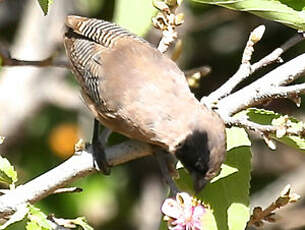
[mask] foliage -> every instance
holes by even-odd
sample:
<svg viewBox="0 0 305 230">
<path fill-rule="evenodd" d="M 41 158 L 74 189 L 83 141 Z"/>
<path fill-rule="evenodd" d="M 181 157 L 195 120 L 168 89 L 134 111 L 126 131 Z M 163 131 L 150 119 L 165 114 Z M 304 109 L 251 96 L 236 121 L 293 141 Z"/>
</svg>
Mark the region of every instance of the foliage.
<svg viewBox="0 0 305 230">
<path fill-rule="evenodd" d="M 14 185 L 17 180 L 17 174 L 13 167 L 7 159 L 0 156 L 0 182 L 4 183 L 11 186 L 11 188 L 14 188 Z"/>
<path fill-rule="evenodd" d="M 305 143 L 304 132 L 305 126 L 304 122 L 300 121 L 293 117 L 290 117 L 286 115 L 282 115 L 273 111 L 270 111 L 262 109 L 250 108 L 245 111 L 246 114 L 249 120 L 253 121 L 259 124 L 269 125 L 273 125 L 277 127 L 277 132 L 270 136 L 274 139 L 299 150 L 305 151 Z"/>
<path fill-rule="evenodd" d="M 27 214 L 27 218 L 28 220 L 26 225 L 26 229 L 29 230 L 48 230 L 52 229 L 52 226 L 51 221 L 48 220 L 46 215 L 39 209 L 33 206 L 34 205 L 29 205 L 29 210 Z"/>
<path fill-rule="evenodd" d="M 14 169 L 14 168 L 7 159 L 0 156 L 0 182 L 10 186 L 11 190 L 12 189 L 15 187 L 15 183 L 17 180 L 17 173 Z M 5 138 L 0 136 L 0 144 L 2 144 L 4 140 L 4 139 Z"/>
<path fill-rule="evenodd" d="M 69 221 L 72 221 L 70 222 L 76 225 L 80 226 L 85 230 L 93 230 L 93 228 L 89 225 L 88 224 L 85 217 L 79 217 L 77 218 Z"/>
<path fill-rule="evenodd" d="M 54 229 L 54 225 L 61 225 L 57 223 L 52 223 L 44 213 L 38 208 L 32 205 L 28 204 L 28 205 L 18 207 L 18 210 L 13 214 L 10 217 L 4 224 L 0 225 L 0 229 L 6 229 L 10 225 L 20 221 L 25 218 L 27 221 L 25 229 L 28 230 L 50 230 Z M 0 181 L 9 185 L 11 190 L 15 188 L 14 183 L 17 182 L 17 173 L 14 168 L 7 159 L 0 156 Z M 83 217 L 79 217 L 69 221 L 70 225 L 73 224 L 75 229 L 76 225 L 81 227 L 85 230 L 94 230 L 91 226 L 86 223 L 86 219 Z M 0 136 L 0 144 L 3 142 L 4 138 Z"/>
<path fill-rule="evenodd" d="M 270 20 L 282 23 L 290 27 L 300 30 L 305 30 L 305 0 L 295 1 L 273 0 L 191 0 L 193 1 L 208 4 L 212 4 L 224 7 L 235 10 L 243 11 L 248 12 L 267 19 Z"/>
<path fill-rule="evenodd" d="M 38 0 L 38 2 L 45 16 L 48 14 L 49 8 L 50 6 L 53 2 L 53 0 Z"/>
</svg>

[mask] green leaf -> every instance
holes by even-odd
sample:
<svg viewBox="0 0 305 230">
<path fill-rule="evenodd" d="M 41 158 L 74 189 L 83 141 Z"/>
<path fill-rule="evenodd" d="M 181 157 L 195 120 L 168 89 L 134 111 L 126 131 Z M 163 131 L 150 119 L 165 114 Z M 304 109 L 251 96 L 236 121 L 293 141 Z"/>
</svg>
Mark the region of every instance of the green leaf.
<svg viewBox="0 0 305 230">
<path fill-rule="evenodd" d="M 26 224 L 26 230 L 43 230 L 43 228 L 35 222 L 31 222 L 29 220 Z"/>
<path fill-rule="evenodd" d="M 50 5 L 53 3 L 53 0 L 38 0 L 38 2 L 45 16 L 47 15 Z"/>
<path fill-rule="evenodd" d="M 14 168 L 7 159 L 0 156 L 0 182 L 10 185 L 11 185 L 12 189 L 14 186 L 14 184 L 17 180 L 17 173 L 14 169 Z"/>
<path fill-rule="evenodd" d="M 35 228 L 33 229 L 51 230 L 52 228 L 51 222 L 47 219 L 47 217 L 40 209 L 33 206 L 34 205 L 29 205 L 29 212 L 27 217 L 28 219 L 29 220 L 27 225 L 28 225 L 31 227 L 37 227 L 37 225 L 41 228 Z"/>
<path fill-rule="evenodd" d="M 263 109 L 250 108 L 242 112 L 244 116 L 245 115 L 247 116 L 249 120 L 253 121 L 259 124 L 266 125 L 270 125 L 272 124 L 272 120 L 281 117 L 281 115 L 272 111 L 265 110 Z"/>
<path fill-rule="evenodd" d="M 116 2 L 114 16 L 114 22 L 136 34 L 142 37 L 146 33 L 151 26 L 151 18 L 156 11 L 152 4 L 152 0 L 117 0 Z"/>
<path fill-rule="evenodd" d="M 250 142 L 244 129 L 234 127 L 227 130 L 227 157 L 220 175 L 223 174 L 223 176 L 219 176 L 218 180 L 213 179 L 213 182 L 208 184 L 199 195 L 198 198 L 202 200 L 204 204 L 208 205 L 211 211 L 203 221 L 204 224 L 203 229 L 216 230 L 244 230 L 249 219 L 249 191 L 251 153 L 250 148 Z M 177 181 L 180 188 L 184 191 L 189 191 L 192 195 L 192 181 L 190 176 L 183 170 L 179 170 L 180 177 Z"/>
<path fill-rule="evenodd" d="M 244 11 L 251 13 L 269 20 L 279 22 L 293 28 L 301 30 L 305 30 L 305 0 L 294 0 L 296 1 L 288 0 L 193 0 L 194 2 L 198 2 L 208 4 L 212 4 L 224 7 L 235 10 Z"/>
<path fill-rule="evenodd" d="M 221 166 L 221 170 L 219 174 L 220 175 L 218 175 L 209 182 L 212 183 L 213 183 L 220 179 L 228 176 L 236 172 L 238 172 L 238 169 L 225 164 L 222 164 Z"/>
<path fill-rule="evenodd" d="M 246 133 L 243 129 L 239 130 L 240 129 L 228 129 L 226 130 L 227 134 L 227 151 L 229 151 L 235 148 L 243 146 L 251 146 L 251 143 L 249 139 L 247 134 Z"/>
<path fill-rule="evenodd" d="M 78 218 L 71 220 L 70 219 L 71 223 L 81 226 L 84 230 L 93 230 L 93 229 L 87 222 L 85 217 L 78 217 Z"/>
<path fill-rule="evenodd" d="M 160 221 L 160 223 L 159 230 L 168 230 L 168 225 L 166 221 L 163 221 L 163 217 Z"/>
<path fill-rule="evenodd" d="M 264 110 L 265 109 L 248 108 L 244 113 L 248 118 L 249 120 L 260 124 L 267 125 L 280 125 L 283 119 L 287 119 L 290 121 L 291 129 L 293 129 L 297 131 L 300 130 L 300 131 L 304 130 L 305 124 L 302 122 L 293 117 L 289 117 L 276 113 L 272 111 Z M 300 136 L 301 135 L 284 135 L 284 136 L 280 138 L 276 137 L 276 135 L 270 135 L 272 138 L 285 144 L 295 148 L 299 150 L 305 151 L 305 138 Z"/>
<path fill-rule="evenodd" d="M 206 212 L 203 216 L 201 220 L 202 224 L 205 227 L 203 228 L 209 230 L 212 229 L 217 229 L 217 225 L 216 222 L 215 217 L 212 210 L 208 208 L 207 207 Z"/>
<path fill-rule="evenodd" d="M 52 226 L 51 221 L 47 219 L 47 217 L 41 210 L 37 208 L 32 205 L 28 205 L 29 210 L 28 215 L 27 217 L 29 221 L 27 222 L 26 229 L 29 230 L 49 230 L 53 229 Z M 87 222 L 85 217 L 77 217 L 79 218 L 71 219 L 60 219 L 62 224 L 63 223 L 67 223 L 70 227 L 71 225 L 73 226 L 77 225 L 81 227 L 85 230 L 93 230 L 93 229 Z"/>
</svg>

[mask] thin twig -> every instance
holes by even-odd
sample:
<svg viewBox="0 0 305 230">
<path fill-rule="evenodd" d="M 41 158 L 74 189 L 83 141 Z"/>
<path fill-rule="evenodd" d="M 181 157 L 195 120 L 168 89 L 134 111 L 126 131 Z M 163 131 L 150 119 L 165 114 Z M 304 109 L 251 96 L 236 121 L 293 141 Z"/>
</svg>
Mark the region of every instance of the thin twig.
<svg viewBox="0 0 305 230">
<path fill-rule="evenodd" d="M 263 67 L 264 67 L 275 62 L 281 61 L 280 56 L 289 49 L 305 39 L 305 37 L 303 33 L 298 33 L 278 48 L 276 49 L 268 55 L 263 58 L 259 61 L 251 65 L 251 73 L 253 73 L 262 68 Z"/>
<path fill-rule="evenodd" d="M 256 132 L 260 134 L 270 136 L 268 135 L 272 134 L 279 138 L 284 136 L 285 135 L 292 135 L 297 136 L 304 137 L 304 129 L 303 127 L 297 128 L 293 127 L 293 126 L 288 116 L 283 116 L 283 122 L 279 124 L 273 125 L 265 125 L 256 123 L 252 121 L 246 119 L 246 117 L 229 117 L 224 120 L 225 123 L 228 127 L 233 126 L 245 128 L 252 131 Z"/>
<path fill-rule="evenodd" d="M 250 63 L 252 55 L 254 51 L 254 45 L 260 41 L 265 31 L 265 26 L 263 25 L 261 25 L 257 27 L 251 32 L 247 43 L 242 56 L 242 60 L 241 63 Z"/>
<path fill-rule="evenodd" d="M 3 60 L 2 66 L 28 66 L 45 67 L 51 66 L 53 67 L 68 68 L 68 69 L 70 68 L 70 64 L 66 61 L 58 60 L 56 60 L 52 57 L 51 57 L 38 61 L 33 61 L 21 60 L 13 58 L 2 58 Z"/>
<path fill-rule="evenodd" d="M 287 185 L 283 190 L 278 198 L 273 202 L 265 209 L 264 210 L 260 207 L 255 207 L 249 221 L 247 225 L 248 226 L 255 225 L 253 226 L 261 227 L 264 223 L 263 221 L 269 222 L 273 222 L 275 221 L 274 217 L 275 213 L 274 212 L 275 210 L 287 205 L 288 204 L 296 202 L 300 197 L 298 194 L 292 193 L 291 192 L 291 186 Z"/>
<path fill-rule="evenodd" d="M 184 17 L 182 13 L 176 15 L 175 11 L 182 1 L 170 1 L 154 0 L 153 3 L 154 7 L 158 9 L 160 11 L 159 12 L 156 16 L 152 18 L 152 22 L 154 27 L 162 31 L 162 36 L 160 41 L 158 45 L 158 50 L 163 53 L 165 53 L 168 49 L 170 45 L 174 43 L 178 36 L 176 31 L 176 27 L 182 24 L 184 20 L 183 21 L 183 17 Z"/>
<path fill-rule="evenodd" d="M 269 133 L 271 134 L 276 132 L 277 129 L 278 128 L 272 125 L 264 125 L 253 122 L 248 120 L 244 118 L 242 118 L 228 117 L 225 121 L 226 125 L 230 127 L 231 126 L 233 126 L 245 128 L 252 131 L 257 132 L 260 134 L 265 133 Z"/>
<path fill-rule="evenodd" d="M 249 53 L 249 58 L 245 59 L 249 61 L 244 61 L 241 65 L 236 73 L 223 85 L 212 93 L 210 94 L 208 98 L 203 98 L 201 101 L 211 107 L 218 102 L 221 98 L 225 97 L 231 93 L 234 88 L 241 82 L 247 78 L 252 74 L 261 68 L 273 63 L 279 60 L 281 54 L 282 54 L 290 48 L 295 45 L 301 41 L 305 39 L 304 34 L 298 33 L 278 48 L 268 55 L 259 61 L 251 65 L 250 60 L 253 50 L 252 51 L 253 46 L 248 46 L 249 40 L 246 47 L 244 53 Z M 274 82 L 277 82 L 277 79 L 273 79 Z M 287 84 L 292 81 L 286 81 Z"/>
<path fill-rule="evenodd" d="M 278 127 L 277 127 L 270 125 L 264 125 L 260 124 L 250 121 L 245 118 L 241 118 L 229 117 L 225 120 L 226 125 L 230 127 L 230 126 L 234 126 L 243 128 L 253 131 L 262 136 L 263 139 L 266 144 L 271 150 L 275 150 L 276 148 L 276 143 L 270 137 L 271 134 L 276 134 L 277 130 Z M 288 134 L 287 130 L 286 133 Z"/>
<path fill-rule="evenodd" d="M 184 71 L 184 73 L 186 77 L 187 78 L 191 77 L 193 74 L 200 73 L 201 77 L 204 77 L 208 75 L 211 71 L 211 67 L 204 65 L 206 66 L 200 66 L 202 67 L 195 68 L 188 70 Z"/>
<path fill-rule="evenodd" d="M 205 77 L 211 72 L 211 68 L 208 66 L 204 66 L 196 68 L 190 70 L 184 71 L 185 76 L 188 83 L 189 87 L 193 88 L 197 88 L 200 86 L 200 82 L 201 78 Z"/>
<path fill-rule="evenodd" d="M 251 66 L 250 61 L 254 50 L 253 46 L 261 39 L 264 33 L 265 29 L 266 28 L 262 25 L 257 27 L 251 32 L 243 53 L 242 58 L 241 64 L 238 70 L 226 83 L 209 95 L 210 96 L 205 98 L 201 101 L 203 102 L 210 107 L 214 107 L 212 105 L 217 103 L 217 101 L 226 96 L 229 95 L 236 86 L 245 79 L 251 74 Z"/>
<path fill-rule="evenodd" d="M 253 131 L 262 136 L 263 139 L 267 145 L 270 149 L 275 150 L 276 148 L 276 143 L 273 139 L 277 138 L 279 139 L 285 136 L 292 136 L 304 138 L 305 134 L 305 128 L 303 122 L 298 122 L 298 125 L 296 126 L 297 123 L 292 121 L 287 115 L 278 118 L 274 120 L 275 122 L 272 121 L 272 124 L 270 125 L 259 124 L 252 121 L 248 120 L 247 116 L 243 116 L 231 117 L 224 118 L 225 124 L 230 127 L 231 126 L 241 127 Z"/>
<path fill-rule="evenodd" d="M 224 118 L 231 116 L 236 113 L 244 109 L 263 103 L 268 98 L 268 94 L 263 93 L 268 91 L 269 89 L 272 90 L 272 87 L 275 87 L 288 84 L 297 79 L 305 74 L 305 54 L 302 54 L 275 69 L 256 81 L 245 87 L 231 94 L 226 97 L 221 99 L 217 104 L 217 110 L 220 116 Z"/>
<path fill-rule="evenodd" d="M 70 68 L 70 65 L 67 60 L 60 60 L 56 59 L 52 56 L 49 57 L 45 59 L 37 61 L 29 60 L 22 60 L 14 58 L 12 58 L 9 50 L 2 44 L 0 44 L 0 62 L 2 66 L 28 66 L 45 67 L 49 66 L 65 68 Z"/>
<path fill-rule="evenodd" d="M 248 63 L 245 63 L 241 64 L 238 71 L 224 84 L 216 90 L 206 97 L 201 98 L 201 103 L 203 103 L 213 109 L 214 105 L 218 104 L 219 100 L 220 100 L 230 94 L 233 89 L 243 80 L 249 76 L 250 72 L 250 64 Z"/>
<path fill-rule="evenodd" d="M 57 189 L 52 193 L 55 194 L 70 193 L 78 193 L 83 191 L 83 189 L 78 187 L 69 187 L 65 188 L 61 188 Z"/>
</svg>

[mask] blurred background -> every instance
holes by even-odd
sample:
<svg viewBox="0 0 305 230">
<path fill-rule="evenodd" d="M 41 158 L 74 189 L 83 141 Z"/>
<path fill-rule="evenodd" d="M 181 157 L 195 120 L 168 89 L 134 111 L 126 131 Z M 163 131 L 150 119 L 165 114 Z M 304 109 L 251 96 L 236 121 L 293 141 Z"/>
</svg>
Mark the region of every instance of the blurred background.
<svg viewBox="0 0 305 230">
<path fill-rule="evenodd" d="M 0 135 L 6 137 L 4 144 L 0 146 L 0 152 L 12 162 L 16 168 L 19 176 L 19 184 L 24 183 L 61 163 L 73 153 L 75 143 L 80 137 L 90 141 L 94 119 L 80 98 L 79 88 L 70 71 L 64 68 L 52 67 L 3 67 L 0 71 Z M 160 206 L 166 195 L 167 191 L 162 181 L 156 161 L 153 157 L 147 157 L 112 169 L 112 176 L 92 175 L 77 181 L 74 185 L 84 189 L 82 193 L 52 195 L 37 204 L 45 213 L 54 213 L 57 217 L 70 218 L 85 216 L 90 224 L 96 229 L 123 229 L 156 230 L 161 219 Z M 114 21 L 134 32 L 156 45 L 160 38 L 160 32 L 150 26 L 150 18 L 155 13 L 150 0 L 55 0 L 50 7 L 48 15 L 44 16 L 36 0 L 2 0 L 0 4 L 0 52 L 5 53 L 9 52 L 15 58 L 22 60 L 41 60 L 52 56 L 56 60 L 66 62 L 63 44 L 63 35 L 65 31 L 64 21 L 66 14 L 74 14 Z M 192 90 L 199 98 L 208 94 L 225 82 L 238 69 L 242 53 L 250 31 L 260 24 L 266 25 L 266 32 L 261 42 L 255 46 L 255 52 L 252 62 L 259 60 L 294 35 L 296 31 L 280 24 L 264 20 L 253 15 L 195 3 L 186 0 L 180 9 L 185 15 L 185 22 L 178 31 L 183 43 L 182 53 L 177 62 L 181 69 L 188 70 L 203 66 L 211 67 L 211 73 L 200 80 L 200 86 Z M 259 138 L 250 133 L 253 144 L 253 168 L 251 186 L 251 206 L 258 205 L 267 206 L 287 183 L 292 184 L 292 188 L 302 196 L 305 196 L 305 154 L 279 143 L 276 151 L 269 150 Z M 305 205 L 303 201 L 294 206 L 289 206 L 278 212 L 282 216 L 276 224 L 265 226 L 265 229 L 305 229 Z M 285 114 L 289 114 L 304 120 L 304 107 L 297 109 L 294 103 L 288 100 L 276 100 L 263 107 Z M 281 56 L 286 61 L 305 51 L 304 41 Z M 277 66 L 275 64 L 259 72 L 247 81 L 252 81 Z M 125 139 L 121 135 L 113 134 L 110 139 L 110 143 L 117 143 Z M 13 224 L 9 229 L 24 229 L 24 223 Z"/>
</svg>

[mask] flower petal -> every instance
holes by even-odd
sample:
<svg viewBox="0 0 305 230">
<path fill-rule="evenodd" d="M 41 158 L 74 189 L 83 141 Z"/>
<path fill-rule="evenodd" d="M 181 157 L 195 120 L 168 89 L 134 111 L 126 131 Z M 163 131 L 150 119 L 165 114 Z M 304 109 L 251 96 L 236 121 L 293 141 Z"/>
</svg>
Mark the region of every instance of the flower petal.
<svg viewBox="0 0 305 230">
<path fill-rule="evenodd" d="M 179 206 L 176 201 L 170 198 L 165 200 L 161 208 L 162 213 L 172 218 L 177 219 L 181 216 L 182 212 L 181 213 L 181 208 Z"/>
<path fill-rule="evenodd" d="M 197 217 L 195 218 L 199 217 L 200 219 L 205 212 L 205 208 L 201 205 L 200 204 L 198 205 L 194 208 L 193 215 L 193 217 Z"/>
<path fill-rule="evenodd" d="M 185 208 L 185 207 L 187 208 L 192 207 L 192 197 L 187 193 L 183 192 L 181 193 L 177 193 L 176 198 L 177 202 L 181 207 Z"/>
</svg>

